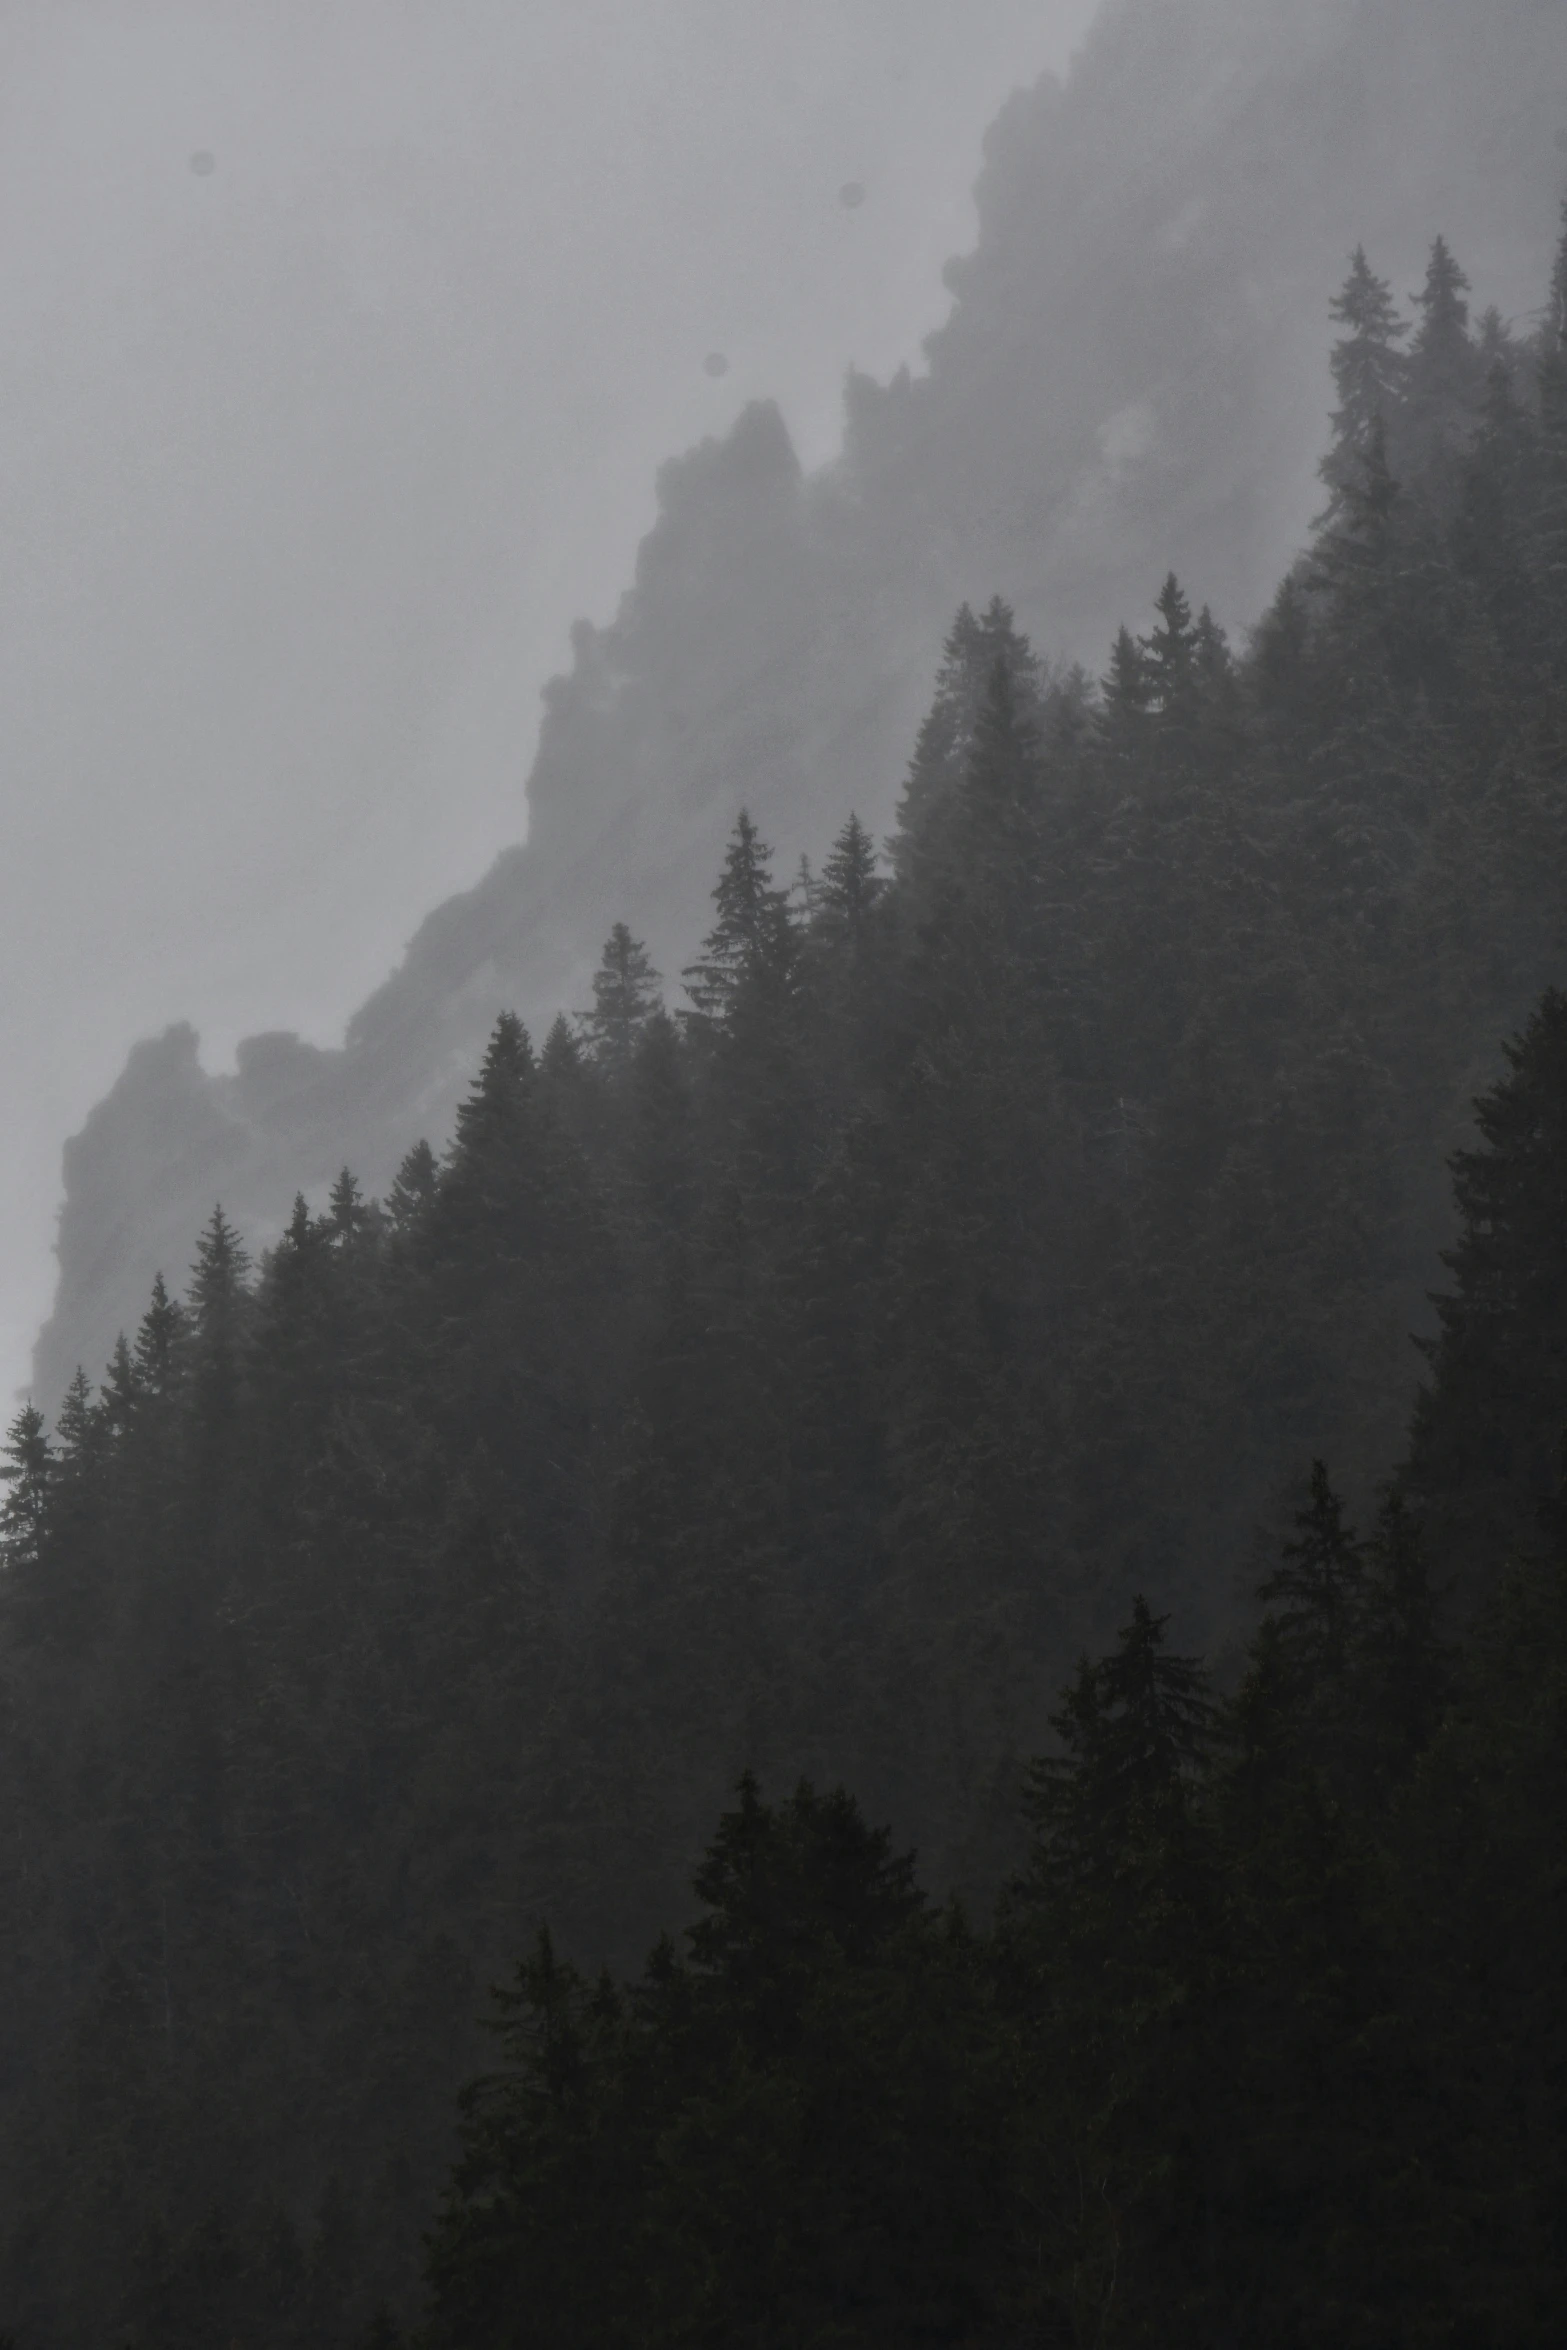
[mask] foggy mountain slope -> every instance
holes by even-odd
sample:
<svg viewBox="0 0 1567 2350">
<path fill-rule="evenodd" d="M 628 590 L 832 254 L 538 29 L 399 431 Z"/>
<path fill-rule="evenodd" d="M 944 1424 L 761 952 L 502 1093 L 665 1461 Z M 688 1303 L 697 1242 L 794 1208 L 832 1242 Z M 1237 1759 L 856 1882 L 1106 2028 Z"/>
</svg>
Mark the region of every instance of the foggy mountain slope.
<svg viewBox="0 0 1567 2350">
<path fill-rule="evenodd" d="M 1064 89 L 1050 80 L 1006 107 L 988 142 L 976 251 L 951 271 L 956 304 L 919 379 L 849 380 L 843 456 L 822 474 L 803 475 L 777 412 L 765 406 L 664 470 L 659 517 L 610 624 L 577 628 L 573 671 L 548 689 L 525 847 L 505 852 L 478 887 L 435 910 L 334 1053 L 281 1037 L 251 1039 L 231 1076 L 204 1075 L 188 1029 L 141 1048 L 67 1150 L 56 1314 L 38 1341 L 37 1392 L 52 1404 L 77 1360 L 97 1369 L 161 1266 L 179 1277 L 214 1196 L 259 1240 L 280 1230 L 295 1186 L 323 1187 L 345 1160 L 376 1190 L 421 1131 L 439 1142 L 495 1009 L 513 1004 L 534 1027 L 586 998 L 586 973 L 612 920 L 645 935 L 671 990 L 701 931 L 721 840 L 744 800 L 788 863 L 820 850 L 848 804 L 884 831 L 953 608 L 1001 592 L 1044 652 L 1100 665 L 1117 622 L 1139 619 L 1168 566 L 1233 629 L 1253 618 L 1313 512 L 1327 393 L 1327 302 L 1358 239 L 1401 289 L 1417 283 L 1427 234 L 1438 221 L 1478 284 L 1519 310 L 1536 298 L 1552 236 L 1553 139 L 1567 119 L 1567 34 L 1558 0 L 1322 0 L 1236 9 L 1205 0 L 1124 0 L 1110 7 Z"/>
</svg>

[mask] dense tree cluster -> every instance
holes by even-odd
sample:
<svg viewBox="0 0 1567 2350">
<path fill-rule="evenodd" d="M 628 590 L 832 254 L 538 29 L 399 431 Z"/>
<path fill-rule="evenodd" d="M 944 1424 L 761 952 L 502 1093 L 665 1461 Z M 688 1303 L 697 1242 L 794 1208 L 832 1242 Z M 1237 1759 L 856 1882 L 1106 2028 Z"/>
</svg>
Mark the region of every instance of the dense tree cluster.
<svg viewBox="0 0 1567 2350">
<path fill-rule="evenodd" d="M 426 2350 L 718 2343 L 1010 2344 L 1543 2345 L 1557 2341 L 1567 2273 L 1561 1858 L 1567 1815 L 1567 1510 L 1495 1595 L 1461 1655 L 1443 1644 L 1415 1525 L 1396 1487 L 1362 1543 L 1318 1463 L 1239 1685 L 1223 1703 L 1140 1597 L 1112 1652 L 1078 1669 L 1026 1794 L 1033 1839 L 987 1930 L 931 1902 L 842 1791 L 767 1806 L 747 1777 L 694 1882 L 704 1914 L 625 1988 L 562 1964 L 545 1932 L 498 2003 L 499 2063 L 464 2093 L 462 2156 L 430 2245 Z"/>
<path fill-rule="evenodd" d="M 707 1915 L 628 1992 L 593 1984 L 540 1942 L 506 2011 L 503 2069 L 469 2096 L 461 2171 L 431 2249 L 435 2341 L 1538 2340 L 1559 2267 L 1560 2053 L 1545 1948 L 1561 1793 L 1562 1626 L 1555 1567 L 1506 1572 L 1554 1490 L 1567 1394 L 1567 1002 L 1543 991 L 1567 972 L 1567 256 L 1534 341 L 1468 319 L 1462 271 L 1439 242 L 1412 333 L 1361 255 L 1342 296 L 1326 513 L 1242 655 L 1171 577 L 1146 635 L 1121 632 L 1102 683 L 1046 667 L 998 603 L 954 623 L 884 869 L 857 820 L 790 885 L 741 813 L 680 1010 L 619 926 L 584 1006 L 541 1043 L 502 1018 L 446 1152 L 416 1145 L 381 1203 L 344 1174 L 254 1265 L 218 1209 L 183 1299 L 158 1286 L 140 1329 L 48 1428 L 29 1410 L 11 1428 L 0 1601 L 0 2315 L 26 2347 L 387 2341 L 414 2288 L 486 1984 L 547 1917 L 562 1949 L 624 1966 L 669 1908 L 738 1769 L 802 1791 L 770 1809 L 749 1779 L 697 1878 Z M 1364 1544 L 1320 1471 L 1253 1635 L 1254 1534 L 1318 1452 L 1360 1497 L 1398 1456 L 1414 1383 L 1408 1336 L 1447 1230 L 1441 1171 L 1507 1030 L 1522 1031 L 1457 1171 L 1461 1225 L 1405 1468 Z M 852 1784 L 969 1906 L 936 1909 L 837 1787 Z M 1166 1641 L 1213 1652 L 1219 1694 Z M 1440 2331 L 1436 2279 L 1471 2331 Z"/>
</svg>

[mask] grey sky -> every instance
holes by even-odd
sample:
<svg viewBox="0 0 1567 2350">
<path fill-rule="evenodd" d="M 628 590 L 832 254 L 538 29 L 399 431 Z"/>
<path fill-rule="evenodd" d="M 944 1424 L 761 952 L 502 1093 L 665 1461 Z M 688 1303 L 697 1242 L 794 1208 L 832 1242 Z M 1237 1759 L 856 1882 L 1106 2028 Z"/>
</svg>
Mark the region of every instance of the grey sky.
<svg viewBox="0 0 1567 2350">
<path fill-rule="evenodd" d="M 844 366 L 890 371 L 945 311 L 940 263 L 972 238 L 971 188 L 983 129 L 1008 89 L 1067 59 L 1093 0 L 190 0 L 11 0 L 0 29 L 0 728 L 5 817 L 0 869 L 0 1081 L 11 1116 L 0 1172 L 0 1383 L 14 1385 L 48 1298 L 59 1147 L 142 1034 L 189 1016 L 217 1066 L 244 1032 L 283 1025 L 329 1040 L 426 910 L 520 834 L 540 683 L 564 658 L 573 615 L 608 616 L 652 510 L 655 465 L 762 394 L 778 396 L 808 462 L 831 452 Z"/>
</svg>

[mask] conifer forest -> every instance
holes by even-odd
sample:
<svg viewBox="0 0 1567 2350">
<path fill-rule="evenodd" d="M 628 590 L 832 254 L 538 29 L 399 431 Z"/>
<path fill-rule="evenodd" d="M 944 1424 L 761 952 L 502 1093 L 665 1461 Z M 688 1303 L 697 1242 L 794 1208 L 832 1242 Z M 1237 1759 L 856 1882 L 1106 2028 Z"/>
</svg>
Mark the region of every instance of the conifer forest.
<svg viewBox="0 0 1567 2350">
<path fill-rule="evenodd" d="M 1361 252 L 1333 305 L 1335 399 L 1314 536 L 1243 643 L 1226 641 L 1194 580 L 1166 578 L 1093 676 L 1040 658 L 999 600 L 952 621 L 890 842 L 843 814 L 812 864 L 781 872 L 742 803 L 688 969 L 660 972 L 624 924 L 547 1035 L 500 1018 L 451 1137 L 417 1138 L 383 1199 L 343 1176 L 254 1263 L 220 1205 L 106 1363 L 83 1367 L 54 1425 L 28 1407 L 8 1431 L 0 1591 L 0 2328 L 12 2350 L 826 2350 L 827 2345 L 1521 2350 L 1562 2341 L 1567 2271 L 1567 234 L 1534 318 L 1474 312 L 1461 260 L 1439 238 L 1411 315 Z"/>
</svg>

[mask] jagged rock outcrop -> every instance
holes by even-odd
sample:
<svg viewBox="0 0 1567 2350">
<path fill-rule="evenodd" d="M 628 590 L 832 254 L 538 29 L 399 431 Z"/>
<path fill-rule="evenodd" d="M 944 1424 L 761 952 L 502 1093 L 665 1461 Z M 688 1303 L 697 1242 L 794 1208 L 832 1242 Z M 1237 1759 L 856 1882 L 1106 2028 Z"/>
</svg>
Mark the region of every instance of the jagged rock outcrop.
<svg viewBox="0 0 1567 2350">
<path fill-rule="evenodd" d="M 849 806 L 885 827 L 946 626 L 958 601 L 1005 594 L 1046 653 L 1098 662 L 1118 620 L 1139 615 L 1170 565 L 1233 626 L 1259 610 L 1311 514 L 1327 399 L 1326 302 L 1357 239 L 1407 287 L 1438 229 L 1456 246 L 1486 296 L 1521 312 L 1545 280 L 1567 111 L 1567 15 L 1549 0 L 1112 0 L 1065 87 L 1049 79 L 1006 106 L 987 143 L 976 250 L 949 272 L 955 303 L 919 377 L 848 382 L 843 455 L 819 475 L 803 475 L 778 412 L 764 405 L 663 471 L 659 515 L 613 623 L 576 629 L 572 672 L 549 686 L 524 846 L 505 851 L 479 885 L 435 910 L 335 1052 L 276 1035 L 248 1041 L 233 1076 L 204 1075 L 190 1028 L 136 1048 L 116 1086 L 66 1148 L 58 1302 L 36 1350 L 36 1393 L 52 1403 L 78 1360 L 96 1368 L 161 1267 L 179 1278 L 214 1198 L 258 1241 L 279 1229 L 296 1186 L 319 1192 L 346 1161 L 375 1189 L 419 1133 L 442 1140 L 484 1032 L 504 1003 L 537 1024 L 582 1001 L 599 941 L 615 918 L 632 922 L 673 980 L 699 935 L 722 839 L 743 801 L 785 856 L 821 849 Z"/>
</svg>

